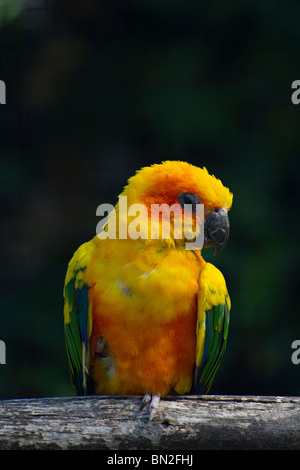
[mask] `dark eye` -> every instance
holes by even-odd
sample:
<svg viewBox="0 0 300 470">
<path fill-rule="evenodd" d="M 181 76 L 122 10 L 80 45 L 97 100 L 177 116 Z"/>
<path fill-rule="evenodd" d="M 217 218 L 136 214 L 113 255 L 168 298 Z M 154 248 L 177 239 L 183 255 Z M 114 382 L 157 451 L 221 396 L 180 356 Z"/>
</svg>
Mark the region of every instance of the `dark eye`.
<svg viewBox="0 0 300 470">
<path fill-rule="evenodd" d="M 180 193 L 178 197 L 179 202 L 182 208 L 184 208 L 184 205 L 186 204 L 192 205 L 192 208 L 193 212 L 196 212 L 196 205 L 201 203 L 197 195 L 193 193 Z"/>
</svg>

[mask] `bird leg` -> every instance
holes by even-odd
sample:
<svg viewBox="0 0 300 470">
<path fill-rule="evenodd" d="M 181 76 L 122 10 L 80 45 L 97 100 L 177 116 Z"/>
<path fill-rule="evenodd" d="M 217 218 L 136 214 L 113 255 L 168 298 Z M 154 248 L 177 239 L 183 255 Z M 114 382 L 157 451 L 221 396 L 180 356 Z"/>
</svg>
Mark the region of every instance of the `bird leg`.
<svg viewBox="0 0 300 470">
<path fill-rule="evenodd" d="M 108 356 L 109 352 L 109 346 L 104 336 L 101 336 L 97 342 L 96 344 L 95 351 L 95 355 L 101 358 L 105 358 Z"/>
<path fill-rule="evenodd" d="M 149 420 L 151 421 L 157 411 L 159 405 L 160 399 L 160 394 L 146 393 L 143 398 L 142 403 L 140 410 L 143 410 L 145 406 L 149 405 Z"/>
</svg>

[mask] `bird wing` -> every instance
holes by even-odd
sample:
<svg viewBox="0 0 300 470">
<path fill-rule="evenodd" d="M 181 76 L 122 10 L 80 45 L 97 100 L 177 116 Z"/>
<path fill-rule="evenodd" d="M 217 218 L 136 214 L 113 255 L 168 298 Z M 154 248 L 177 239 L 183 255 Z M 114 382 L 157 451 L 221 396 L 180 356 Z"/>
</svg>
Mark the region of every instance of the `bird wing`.
<svg viewBox="0 0 300 470">
<path fill-rule="evenodd" d="M 230 310 L 231 304 L 226 285 L 223 275 L 216 267 L 209 263 L 206 263 L 202 271 L 200 278 L 200 287 L 198 297 L 197 329 L 196 334 L 197 338 L 196 353 L 196 360 L 193 384 L 193 393 L 200 394 L 208 393 L 220 364 L 226 348 L 230 315 Z"/>
<path fill-rule="evenodd" d="M 90 261 L 92 246 L 93 243 L 89 242 L 82 245 L 75 253 L 69 264 L 66 276 L 64 291 L 64 329 L 66 346 L 70 373 L 72 382 L 76 389 L 77 395 L 84 395 L 88 394 L 88 387 L 87 383 L 90 351 L 89 350 L 89 340 L 92 328 L 92 307 L 89 301 L 89 291 L 90 287 L 85 279 L 85 271 Z"/>
</svg>

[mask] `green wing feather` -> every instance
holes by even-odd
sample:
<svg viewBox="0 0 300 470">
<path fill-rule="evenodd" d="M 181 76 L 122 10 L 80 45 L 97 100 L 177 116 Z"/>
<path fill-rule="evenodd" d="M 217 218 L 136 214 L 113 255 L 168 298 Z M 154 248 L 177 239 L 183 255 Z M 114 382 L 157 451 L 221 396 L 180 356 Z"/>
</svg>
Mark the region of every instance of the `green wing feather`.
<svg viewBox="0 0 300 470">
<path fill-rule="evenodd" d="M 197 381 L 195 389 L 195 394 L 205 394 L 209 392 L 211 386 L 221 362 L 226 348 L 229 322 L 229 309 L 227 303 L 224 305 L 219 305 L 206 312 L 206 331 L 204 352 L 201 364 L 197 372 Z"/>
<path fill-rule="evenodd" d="M 230 315 L 230 302 L 224 278 L 220 272 L 212 264 L 206 263 L 207 271 L 204 275 L 204 279 L 200 286 L 205 290 L 205 294 L 200 300 L 200 311 L 198 311 L 197 336 L 197 355 L 193 386 L 193 393 L 200 394 L 204 394 L 208 393 L 223 358 L 227 343 Z"/>
<path fill-rule="evenodd" d="M 84 395 L 88 394 L 88 377 L 89 355 L 89 339 L 92 325 L 91 310 L 91 306 L 89 300 L 89 287 L 85 280 L 84 274 L 87 266 L 90 260 L 91 250 L 89 243 L 86 243 L 77 250 L 69 264 L 65 282 L 64 293 L 65 304 L 64 305 L 64 327 L 65 339 L 69 368 L 71 379 L 78 395 Z"/>
</svg>

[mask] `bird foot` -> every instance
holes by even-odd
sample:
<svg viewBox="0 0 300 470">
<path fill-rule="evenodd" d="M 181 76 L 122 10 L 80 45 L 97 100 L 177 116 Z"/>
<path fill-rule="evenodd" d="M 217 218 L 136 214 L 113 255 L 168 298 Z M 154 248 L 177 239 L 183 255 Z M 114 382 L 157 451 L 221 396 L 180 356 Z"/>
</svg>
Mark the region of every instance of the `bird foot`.
<svg viewBox="0 0 300 470">
<path fill-rule="evenodd" d="M 146 393 L 148 394 L 145 394 L 142 400 L 142 404 L 140 410 L 142 410 L 146 407 L 145 406 L 149 405 L 149 421 L 151 421 L 156 413 L 159 405 L 160 399 L 160 394 L 156 394 L 150 393 L 152 394 Z"/>
</svg>

